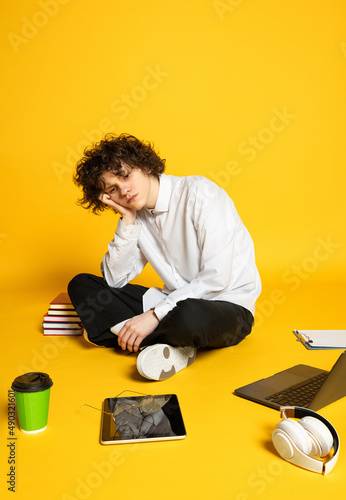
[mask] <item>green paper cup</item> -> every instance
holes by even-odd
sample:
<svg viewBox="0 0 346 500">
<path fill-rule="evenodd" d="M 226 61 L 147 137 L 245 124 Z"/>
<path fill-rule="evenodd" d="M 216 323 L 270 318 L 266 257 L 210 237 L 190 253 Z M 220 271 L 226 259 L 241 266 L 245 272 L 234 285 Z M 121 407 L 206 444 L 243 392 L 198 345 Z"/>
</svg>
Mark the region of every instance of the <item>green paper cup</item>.
<svg viewBox="0 0 346 500">
<path fill-rule="evenodd" d="M 50 394 L 50 388 L 53 384 L 48 374 L 40 372 L 31 372 L 17 377 L 12 384 L 12 388 L 15 392 L 16 404 L 17 413 L 20 427 L 23 432 L 32 434 L 40 432 L 46 429 L 48 420 L 48 414 Z"/>
</svg>

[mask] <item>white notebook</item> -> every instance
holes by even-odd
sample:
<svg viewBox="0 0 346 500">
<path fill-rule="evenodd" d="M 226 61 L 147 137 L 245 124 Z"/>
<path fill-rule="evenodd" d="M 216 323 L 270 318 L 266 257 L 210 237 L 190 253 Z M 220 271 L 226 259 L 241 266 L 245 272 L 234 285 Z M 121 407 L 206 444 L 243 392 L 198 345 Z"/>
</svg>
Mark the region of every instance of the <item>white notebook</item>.
<svg viewBox="0 0 346 500">
<path fill-rule="evenodd" d="M 346 349 L 346 330 L 294 330 L 293 334 L 294 333 L 298 340 L 308 349 Z"/>
</svg>

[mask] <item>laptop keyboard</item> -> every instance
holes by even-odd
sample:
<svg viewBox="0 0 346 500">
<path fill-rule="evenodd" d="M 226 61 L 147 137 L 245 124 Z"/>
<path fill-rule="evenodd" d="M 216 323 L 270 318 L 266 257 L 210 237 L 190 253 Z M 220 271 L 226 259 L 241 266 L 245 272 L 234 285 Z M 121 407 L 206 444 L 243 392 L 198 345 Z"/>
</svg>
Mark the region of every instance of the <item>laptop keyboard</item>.
<svg viewBox="0 0 346 500">
<path fill-rule="evenodd" d="M 327 372 L 316 376 L 311 378 L 308 382 L 304 382 L 300 384 L 295 385 L 289 388 L 271 395 L 265 398 L 265 399 L 277 404 L 281 406 L 296 406 L 307 407 L 310 403 L 326 379 L 329 373 Z"/>
</svg>

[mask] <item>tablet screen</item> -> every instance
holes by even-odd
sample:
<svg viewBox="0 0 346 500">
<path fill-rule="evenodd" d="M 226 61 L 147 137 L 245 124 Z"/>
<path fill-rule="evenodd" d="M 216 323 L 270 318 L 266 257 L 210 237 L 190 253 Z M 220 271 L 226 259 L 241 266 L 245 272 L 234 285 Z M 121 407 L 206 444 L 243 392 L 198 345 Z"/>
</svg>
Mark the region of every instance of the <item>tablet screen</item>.
<svg viewBox="0 0 346 500">
<path fill-rule="evenodd" d="M 101 435 L 100 439 L 102 444 L 118 444 L 122 443 L 156 441 L 182 439 L 186 437 L 186 432 L 177 396 L 174 394 L 164 394 L 166 395 L 123 397 L 106 398 L 103 403 L 103 409 L 101 425 Z"/>
</svg>

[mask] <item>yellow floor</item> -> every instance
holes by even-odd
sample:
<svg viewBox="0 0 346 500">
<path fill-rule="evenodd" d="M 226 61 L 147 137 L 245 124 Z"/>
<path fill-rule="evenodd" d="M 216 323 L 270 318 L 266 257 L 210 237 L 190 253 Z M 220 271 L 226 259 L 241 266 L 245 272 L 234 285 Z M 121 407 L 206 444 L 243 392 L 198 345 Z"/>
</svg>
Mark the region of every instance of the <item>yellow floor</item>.
<svg viewBox="0 0 346 500">
<path fill-rule="evenodd" d="M 279 283 L 264 282 L 264 290 L 259 305 L 258 325 L 249 338 L 237 347 L 200 353 L 193 365 L 165 382 L 149 382 L 138 376 L 135 367 L 135 357 L 115 353 L 111 350 L 89 346 L 79 338 L 44 337 L 40 331 L 41 317 L 55 292 L 51 289 L 38 292 L 8 292 L 0 298 L 3 308 L 2 330 L 1 397 L 1 498 L 58 500 L 123 498 L 158 499 L 210 498 L 243 500 L 256 498 L 289 500 L 294 494 L 307 498 L 328 498 L 344 490 L 344 473 L 346 465 L 343 442 L 346 436 L 346 398 L 319 411 L 337 428 L 341 442 L 341 453 L 335 469 L 326 477 L 303 470 L 278 458 L 271 442 L 271 433 L 279 419 L 278 412 L 236 397 L 232 393 L 235 388 L 295 364 L 304 363 L 326 369 L 331 367 L 341 351 L 310 352 L 296 342 L 291 330 L 295 328 L 345 328 L 343 313 L 343 284 L 317 283 L 307 279 L 293 292 Z M 176 392 L 180 401 L 188 435 L 184 441 L 102 446 L 99 442 L 100 413 L 80 406 L 86 403 L 100 408 L 104 398 L 114 396 L 125 389 L 155 394 Z M 48 372 L 53 380 L 48 428 L 38 435 L 25 435 L 16 426 L 15 439 L 9 440 L 7 424 L 7 396 L 13 379 L 22 372 L 31 370 Z M 13 441 L 15 465 L 15 497 L 8 489 L 10 447 L 6 445 Z M 281 290 L 281 303 L 273 304 L 273 290 Z"/>
<path fill-rule="evenodd" d="M 118 1 L 22 0 L 5 4 L 0 21 L 2 85 L 1 178 L 2 219 L 0 225 L 1 276 L 0 451 L 0 498 L 22 500 L 176 500 L 327 499 L 345 491 L 346 398 L 320 410 L 334 424 L 341 438 L 341 455 L 335 469 L 326 478 L 303 470 L 279 459 L 271 443 L 271 433 L 279 419 L 278 412 L 233 396 L 233 389 L 301 362 L 329 370 L 342 351 L 310 352 L 294 340 L 293 328 L 345 328 L 346 235 L 345 158 L 346 3 L 341 0 L 326 2 L 307 1 L 181 0 Z M 71 181 L 75 166 L 85 148 L 108 133 L 131 133 L 142 140 L 152 142 L 162 158 L 167 158 L 167 175 L 202 175 L 218 183 L 231 197 L 255 244 L 256 260 L 264 287 L 257 308 L 257 325 L 250 337 L 235 348 L 200 353 L 193 365 L 167 381 L 158 383 L 142 380 L 135 370 L 135 357 L 86 345 L 81 338 L 44 338 L 40 326 L 49 303 L 77 272 L 96 272 L 114 232 L 117 219 L 111 211 L 97 218 L 75 204 L 81 193 Z M 157 394 L 174 391 L 179 397 L 188 435 L 184 441 L 106 447 L 99 444 L 100 412 L 80 406 L 86 403 L 101 408 L 102 400 L 126 389 Z M 16 375 L 33 370 L 47 371 L 53 380 L 48 429 L 39 435 L 25 435 L 16 427 L 16 440 L 8 439 L 8 392 Z M 12 451 L 15 462 L 15 494 L 7 490 L 11 464 L 7 461 Z M 146 269 L 139 279 L 147 286 Z M 333 277 L 341 283 L 328 282 Z"/>
</svg>

